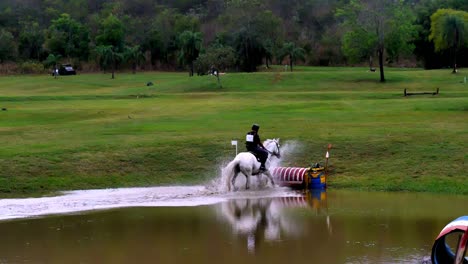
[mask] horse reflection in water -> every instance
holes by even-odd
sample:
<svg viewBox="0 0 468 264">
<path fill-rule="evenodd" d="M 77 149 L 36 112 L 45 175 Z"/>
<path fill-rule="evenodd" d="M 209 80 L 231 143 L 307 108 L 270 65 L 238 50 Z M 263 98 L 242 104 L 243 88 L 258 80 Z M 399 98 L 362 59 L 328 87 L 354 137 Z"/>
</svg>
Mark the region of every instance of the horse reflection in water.
<svg viewBox="0 0 468 264">
<path fill-rule="evenodd" d="M 286 212 L 285 209 L 296 207 L 308 208 L 313 210 L 320 215 L 327 215 L 327 225 L 329 233 L 332 232 L 330 220 L 327 214 L 326 193 L 323 191 L 319 191 L 318 195 L 313 193 L 309 193 L 304 196 L 290 197 L 261 198 L 243 199 L 234 199 L 223 203 L 218 207 L 220 216 L 230 224 L 235 235 L 247 240 L 247 248 L 250 253 L 254 253 L 262 241 L 277 241 L 286 237 L 299 237 L 304 233 L 306 227 L 301 223 L 297 221 Z"/>
</svg>

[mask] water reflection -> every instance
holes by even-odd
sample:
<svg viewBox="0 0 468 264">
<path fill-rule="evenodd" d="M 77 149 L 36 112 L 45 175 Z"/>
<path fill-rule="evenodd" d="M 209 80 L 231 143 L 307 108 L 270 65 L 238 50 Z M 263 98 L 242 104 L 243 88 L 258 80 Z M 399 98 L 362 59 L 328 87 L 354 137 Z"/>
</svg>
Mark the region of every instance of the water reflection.
<svg viewBox="0 0 468 264">
<path fill-rule="evenodd" d="M 34 218 L 0 221 L 0 233 L 4 239 L 0 240 L 0 263 L 187 263 L 202 264 L 222 262 L 228 264 L 249 264 L 266 263 L 270 264 L 337 263 L 421 263 L 424 258 L 430 255 L 434 239 L 448 222 L 468 212 L 468 196 L 458 196 L 406 193 L 371 193 L 329 189 L 325 192 L 304 194 L 281 189 L 240 192 L 229 194 L 200 194 L 174 187 L 169 190 L 159 188 L 133 196 L 124 191 L 120 201 L 131 201 L 150 200 L 151 207 L 131 207 Z M 116 196 L 87 196 L 84 202 L 96 201 L 104 205 Z M 224 202 L 201 206 L 198 201 L 213 200 Z M 42 205 L 52 206 L 62 204 L 54 200 Z M 20 204 L 16 200 L 6 202 L 12 204 Z M 84 201 L 74 196 L 73 201 Z M 33 205 L 40 203 L 34 199 Z"/>
<path fill-rule="evenodd" d="M 281 241 L 287 238 L 297 238 L 307 233 L 307 227 L 303 221 L 299 221 L 292 211 L 293 208 L 306 208 L 315 214 L 323 217 L 327 225 L 327 229 L 331 235 L 332 227 L 328 212 L 326 190 L 316 190 L 318 191 L 307 192 L 302 195 L 287 197 L 237 199 L 233 199 L 220 204 L 217 209 L 218 213 L 224 221 L 228 223 L 232 230 L 233 234 L 247 240 L 247 248 L 249 252 L 253 253 L 262 241 Z"/>
</svg>

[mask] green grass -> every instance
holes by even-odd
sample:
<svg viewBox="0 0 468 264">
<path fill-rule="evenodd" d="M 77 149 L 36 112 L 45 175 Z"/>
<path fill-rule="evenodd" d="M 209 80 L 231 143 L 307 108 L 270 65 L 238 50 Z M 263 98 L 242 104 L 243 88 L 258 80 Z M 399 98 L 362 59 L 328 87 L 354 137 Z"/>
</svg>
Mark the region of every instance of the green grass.
<svg viewBox="0 0 468 264">
<path fill-rule="evenodd" d="M 371 190 L 428 192 L 468 194 L 467 168 L 468 146 L 468 84 L 461 83 L 468 70 L 462 69 L 458 75 L 451 74 L 450 70 L 386 69 L 387 83 L 378 83 L 378 73 L 367 72 L 366 68 L 339 68 L 297 67 L 295 72 L 281 72 L 279 67 L 272 71 L 255 73 L 231 73 L 221 76 L 222 88 L 218 88 L 216 80 L 213 76 L 188 77 L 187 73 L 168 73 L 160 72 L 129 74 L 117 74 L 113 81 L 108 74 L 87 74 L 54 79 L 49 76 L 0 76 L 0 107 L 9 109 L 0 113 L 0 196 L 37 195 L 63 190 L 77 189 L 201 183 L 218 176 L 220 164 L 231 159 L 234 153 L 230 139 L 242 140 L 253 122 L 260 123 L 262 139 L 280 137 L 284 143 L 297 143 L 300 147 L 285 157 L 285 165 L 306 166 L 313 162 L 322 161 L 328 143 L 333 144 L 330 163 L 333 170 L 328 187 Z M 410 92 L 431 92 L 439 88 L 441 94 L 403 97 L 405 87 Z M 155 86 L 145 86 L 150 80 Z"/>
</svg>

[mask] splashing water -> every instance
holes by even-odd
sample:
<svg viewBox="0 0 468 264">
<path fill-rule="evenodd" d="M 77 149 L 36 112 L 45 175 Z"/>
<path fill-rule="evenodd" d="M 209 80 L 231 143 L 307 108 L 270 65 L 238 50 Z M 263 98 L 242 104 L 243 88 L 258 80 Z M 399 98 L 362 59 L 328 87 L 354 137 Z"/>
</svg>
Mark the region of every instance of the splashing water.
<svg viewBox="0 0 468 264">
<path fill-rule="evenodd" d="M 179 206 L 192 206 L 212 204 L 225 200 L 224 197 L 213 195 L 202 186 L 169 186 L 167 187 L 127 188 L 88 190 L 81 190 L 64 192 L 63 195 L 50 197 L 11 199 L 0 199 L 0 221 L 9 219 L 33 217 L 44 215 L 72 213 L 86 211 L 128 207 Z"/>
<path fill-rule="evenodd" d="M 276 167 L 278 167 L 283 166 L 283 162 L 286 156 L 288 160 L 289 159 L 294 156 L 297 152 L 301 150 L 302 147 L 298 141 L 292 140 L 290 140 L 281 145 L 280 150 L 281 148 L 281 159 L 273 158 L 271 159 L 270 170 Z"/>
<path fill-rule="evenodd" d="M 223 161 L 218 167 L 218 173 L 216 178 L 212 179 L 209 183 L 205 184 L 205 188 L 210 191 L 214 193 L 225 193 L 228 191 L 227 188 L 227 178 L 223 175 L 223 170 L 227 165 L 230 161 Z"/>
<path fill-rule="evenodd" d="M 219 203 L 230 199 L 247 198 L 274 197 L 298 195 L 286 188 L 268 188 L 264 187 L 257 177 L 253 177 L 251 184 L 251 190 L 240 191 L 231 193 L 227 191 L 227 186 L 226 179 L 223 175 L 222 171 L 231 160 L 220 163 L 218 168 L 219 172 L 217 177 L 203 186 L 178 186 L 135 188 L 127 188 L 92 190 L 81 190 L 66 192 L 59 196 L 54 197 L 50 197 L 15 199 L 0 199 L 0 221 L 10 219 L 33 217 L 54 214 L 63 214 L 114 208 L 142 206 L 194 206 Z M 296 150 L 300 147 L 299 143 L 292 141 L 287 141 L 281 148 L 282 157 L 293 155 Z M 237 177 L 236 186 L 241 187 L 245 187 L 245 177 Z M 282 160 L 272 159 L 272 169 L 276 166 L 280 166 Z"/>
</svg>

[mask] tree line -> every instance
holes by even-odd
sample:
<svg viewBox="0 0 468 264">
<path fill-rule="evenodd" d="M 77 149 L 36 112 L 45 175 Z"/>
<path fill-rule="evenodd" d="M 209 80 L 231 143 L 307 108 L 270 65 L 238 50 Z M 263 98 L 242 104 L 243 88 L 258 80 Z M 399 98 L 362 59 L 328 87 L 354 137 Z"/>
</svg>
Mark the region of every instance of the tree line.
<svg viewBox="0 0 468 264">
<path fill-rule="evenodd" d="M 451 67 L 455 73 L 458 67 L 468 66 L 468 1 L 462 0 L 209 0 L 1 0 L 0 5 L 0 64 L 27 65 L 53 67 L 62 62 L 71 63 L 78 68 L 100 69 L 114 73 L 116 69 L 188 70 L 190 75 L 207 73 L 213 70 L 257 71 L 260 65 L 285 64 L 292 70 L 295 64 L 330 66 L 339 65 L 368 64 L 373 71 L 378 65 L 381 81 L 385 80 L 383 65 L 421 66 L 427 68 Z"/>
</svg>

